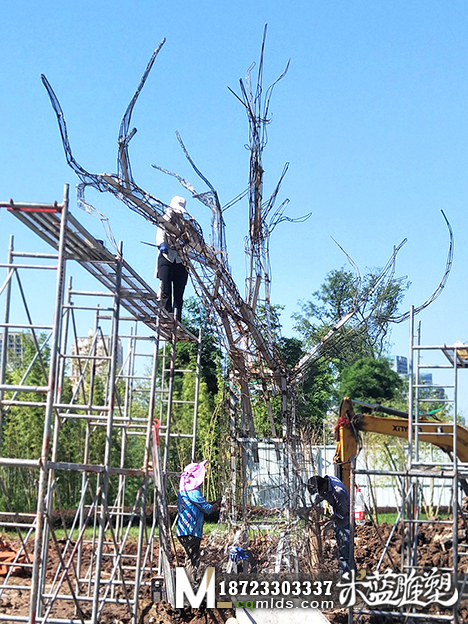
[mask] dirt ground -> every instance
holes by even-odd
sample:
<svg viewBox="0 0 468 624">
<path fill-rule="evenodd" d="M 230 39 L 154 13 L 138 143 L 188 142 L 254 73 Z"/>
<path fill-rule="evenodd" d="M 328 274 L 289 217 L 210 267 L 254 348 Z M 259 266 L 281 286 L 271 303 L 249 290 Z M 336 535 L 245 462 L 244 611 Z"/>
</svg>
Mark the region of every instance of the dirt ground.
<svg viewBox="0 0 468 624">
<path fill-rule="evenodd" d="M 140 594 L 140 624 L 224 624 L 228 618 L 234 616 L 234 611 L 225 609 L 192 609 L 188 607 L 182 610 L 176 610 L 164 601 L 152 604 L 149 587 L 145 587 Z M 429 567 L 444 568 L 450 567 L 452 559 L 452 534 L 450 525 L 423 525 L 418 535 L 419 564 Z M 375 570 L 383 552 L 383 547 L 391 532 L 393 525 L 384 524 L 379 526 L 379 533 L 369 521 L 364 524 L 356 527 L 355 544 L 355 559 L 358 570 L 366 569 L 369 574 Z M 14 618 L 28 614 L 30 592 L 21 588 L 29 586 L 31 579 L 26 576 L 15 576 L 13 587 L 3 590 L 0 599 L 0 613 Z M 326 534 L 323 541 L 321 569 L 329 575 L 337 572 L 336 546 L 332 532 Z M 250 548 L 255 557 L 260 571 L 270 561 L 274 550 L 270 536 L 263 536 L 252 543 Z M 390 546 L 381 566 L 381 571 L 388 567 L 399 570 L 401 561 L 401 532 L 395 531 Z M 100 617 L 99 624 L 129 624 L 130 620 L 119 605 L 108 604 Z M 217 566 L 219 562 L 220 550 L 218 545 L 209 540 L 203 554 L 203 564 Z M 328 620 L 336 624 L 346 624 L 348 620 L 348 609 L 336 609 L 333 611 L 324 613 Z M 53 617 L 70 618 L 75 612 L 75 605 L 62 601 L 61 606 L 54 608 Z M 363 616 L 358 621 L 364 624 L 385 624 L 394 620 L 386 619 L 382 616 Z M 303 549 L 298 555 L 301 570 L 308 574 L 313 570 L 306 569 L 307 549 Z M 460 521 L 458 533 L 459 542 L 468 544 L 468 531 Z M 51 558 L 48 568 L 48 577 L 52 578 L 52 574 L 57 567 L 57 561 Z M 460 621 L 468 622 L 468 606 L 460 610 Z M 460 572 L 466 572 L 466 564 L 462 558 L 460 565 Z M 91 614 L 83 609 L 82 615 L 84 619 L 89 618 Z M 179 551 L 178 556 L 181 564 L 183 559 L 183 552 Z"/>
</svg>

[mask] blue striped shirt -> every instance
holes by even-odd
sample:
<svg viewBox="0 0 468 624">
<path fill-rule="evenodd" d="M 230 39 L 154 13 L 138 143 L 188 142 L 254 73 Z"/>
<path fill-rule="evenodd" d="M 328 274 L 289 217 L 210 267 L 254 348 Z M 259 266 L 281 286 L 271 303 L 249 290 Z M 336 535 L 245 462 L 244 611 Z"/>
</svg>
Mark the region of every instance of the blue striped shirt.
<svg viewBox="0 0 468 624">
<path fill-rule="evenodd" d="M 212 505 L 208 503 L 199 490 L 199 489 L 189 491 L 179 490 L 177 504 L 178 511 L 177 536 L 190 535 L 202 538 L 203 532 L 204 514 L 211 514 Z"/>
</svg>

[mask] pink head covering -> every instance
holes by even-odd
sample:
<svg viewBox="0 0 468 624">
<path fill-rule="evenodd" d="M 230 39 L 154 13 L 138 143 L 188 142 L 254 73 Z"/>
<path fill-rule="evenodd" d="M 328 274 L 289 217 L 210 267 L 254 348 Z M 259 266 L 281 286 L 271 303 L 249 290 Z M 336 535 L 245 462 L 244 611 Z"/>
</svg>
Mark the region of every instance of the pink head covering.
<svg viewBox="0 0 468 624">
<path fill-rule="evenodd" d="M 206 472 L 206 465 L 208 460 L 204 460 L 199 463 L 191 463 L 186 466 L 180 477 L 179 489 L 182 490 L 189 491 L 194 490 L 200 487 L 204 480 Z"/>
</svg>

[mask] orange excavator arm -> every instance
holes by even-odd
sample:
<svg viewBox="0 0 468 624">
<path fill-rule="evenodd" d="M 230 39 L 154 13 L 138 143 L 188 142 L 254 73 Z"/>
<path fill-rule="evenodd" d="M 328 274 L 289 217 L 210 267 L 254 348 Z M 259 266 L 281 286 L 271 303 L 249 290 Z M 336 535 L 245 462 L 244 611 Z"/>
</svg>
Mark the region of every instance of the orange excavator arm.
<svg viewBox="0 0 468 624">
<path fill-rule="evenodd" d="M 352 456 L 357 454 L 357 435 L 358 431 L 371 432 L 408 439 L 408 416 L 403 413 L 378 406 L 368 406 L 374 409 L 401 414 L 402 417 L 380 417 L 369 414 L 355 415 L 352 401 L 348 396 L 341 401 L 339 418 L 335 430 L 337 445 L 334 463 L 340 465 L 341 473 L 340 478 L 349 490 L 350 483 L 350 461 Z M 453 423 L 448 423 L 420 419 L 420 425 L 418 429 L 418 435 L 419 441 L 430 443 L 449 453 L 453 451 Z M 460 461 L 468 462 L 468 430 L 460 425 L 456 425 L 457 449 L 457 456 Z"/>
<path fill-rule="evenodd" d="M 356 417 L 351 399 L 347 397 L 341 401 L 338 423 L 335 427 L 335 436 L 337 443 L 334 459 L 335 466 L 337 466 L 339 472 L 338 476 L 350 492 L 350 478 L 351 466 L 350 461 L 352 456 L 356 456 L 358 443 L 357 436 L 353 428 L 353 424 Z"/>
</svg>

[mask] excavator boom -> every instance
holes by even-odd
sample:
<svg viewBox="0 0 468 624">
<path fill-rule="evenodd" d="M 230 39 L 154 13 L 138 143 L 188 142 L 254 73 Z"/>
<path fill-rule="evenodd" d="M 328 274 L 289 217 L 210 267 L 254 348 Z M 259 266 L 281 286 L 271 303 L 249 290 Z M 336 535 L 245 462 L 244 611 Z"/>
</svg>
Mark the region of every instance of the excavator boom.
<svg viewBox="0 0 468 624">
<path fill-rule="evenodd" d="M 341 401 L 339 418 L 336 428 L 337 447 L 334 459 L 335 464 L 339 464 L 341 468 L 340 478 L 349 490 L 350 484 L 350 464 L 351 456 L 357 456 L 358 438 L 358 431 L 371 432 L 408 439 L 408 417 L 404 418 L 374 416 L 370 414 L 362 414 L 356 415 L 354 411 L 353 402 L 348 396 Z M 418 437 L 419 441 L 430 443 L 449 453 L 453 451 L 454 424 L 424 419 L 420 419 L 418 425 Z M 468 430 L 460 425 L 456 425 L 457 453 L 458 459 L 463 462 L 468 462 Z M 361 404 L 368 408 L 381 408 L 377 411 L 386 410 L 380 406 L 373 406 L 365 404 Z M 400 413 L 395 410 L 388 410 L 391 414 Z"/>
</svg>

